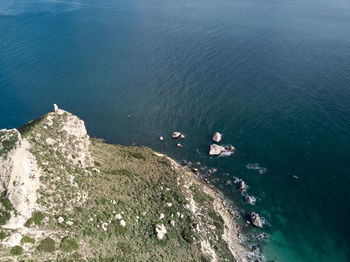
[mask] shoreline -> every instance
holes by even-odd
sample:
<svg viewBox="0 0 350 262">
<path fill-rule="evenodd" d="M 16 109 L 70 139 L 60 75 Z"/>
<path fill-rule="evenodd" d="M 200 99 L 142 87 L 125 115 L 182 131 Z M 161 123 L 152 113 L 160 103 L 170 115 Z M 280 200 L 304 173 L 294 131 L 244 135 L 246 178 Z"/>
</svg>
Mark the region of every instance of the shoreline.
<svg viewBox="0 0 350 262">
<path fill-rule="evenodd" d="M 222 238 L 226 243 L 231 253 L 237 262 L 260 261 L 264 261 L 264 258 L 258 250 L 254 251 L 250 250 L 248 247 L 240 237 L 242 233 L 240 229 L 240 224 L 237 220 L 234 215 L 235 214 L 227 205 L 228 202 L 223 195 L 222 192 L 209 182 L 209 183 L 202 178 L 196 177 L 196 173 L 192 171 L 187 167 L 183 166 L 176 161 L 165 154 L 159 153 L 155 151 L 153 152 L 158 156 L 166 157 L 170 161 L 173 168 L 181 172 L 181 178 L 188 182 L 187 189 L 191 183 L 194 183 L 202 189 L 204 193 L 208 194 L 209 196 L 213 198 L 213 207 L 216 213 L 217 213 L 223 218 L 224 224 L 224 233 L 222 234 Z M 192 190 L 187 190 L 187 192 L 193 196 Z M 216 255 L 212 255 L 213 261 L 214 262 L 216 261 L 215 256 Z M 209 247 L 207 252 L 212 252 Z"/>
</svg>

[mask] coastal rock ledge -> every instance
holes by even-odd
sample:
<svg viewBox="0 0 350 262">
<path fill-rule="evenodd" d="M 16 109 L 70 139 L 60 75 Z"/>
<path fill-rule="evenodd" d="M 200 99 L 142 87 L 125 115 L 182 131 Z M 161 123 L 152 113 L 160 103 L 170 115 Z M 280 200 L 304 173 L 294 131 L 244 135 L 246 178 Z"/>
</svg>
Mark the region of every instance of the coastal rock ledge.
<svg viewBox="0 0 350 262">
<path fill-rule="evenodd" d="M 220 195 L 195 177 L 194 173 L 180 166 L 173 160 L 146 147 L 111 145 L 106 143 L 101 139 L 93 139 L 88 136 L 83 121 L 77 117 L 55 105 L 53 111 L 16 129 L 0 130 L 0 258 L 6 261 L 24 261 L 29 258 L 36 261 L 215 261 L 236 261 L 241 262 L 256 261 L 256 257 L 239 239 L 238 225 L 224 205 Z M 214 152 L 223 151 L 220 147 Z"/>
</svg>

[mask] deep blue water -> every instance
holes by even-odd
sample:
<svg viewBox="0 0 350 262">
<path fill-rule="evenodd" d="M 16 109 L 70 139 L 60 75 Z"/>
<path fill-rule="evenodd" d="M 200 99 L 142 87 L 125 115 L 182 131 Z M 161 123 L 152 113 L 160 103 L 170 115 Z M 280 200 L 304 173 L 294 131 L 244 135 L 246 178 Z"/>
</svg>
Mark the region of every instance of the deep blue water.
<svg viewBox="0 0 350 262">
<path fill-rule="evenodd" d="M 255 206 L 242 205 L 247 211 L 257 210 L 271 224 L 264 227 L 271 237 L 264 245 L 264 253 L 267 259 L 290 262 L 301 261 L 310 262 L 349 261 L 350 231 L 350 170 L 350 2 L 346 0 L 179 0 L 103 0 L 99 1 L 21 0 L 16 1 L 0 0 L 0 128 L 16 127 L 51 110 L 53 102 L 85 119 L 89 135 L 104 138 L 109 142 L 129 145 L 134 142 L 168 154 L 178 160 L 186 159 L 217 168 L 224 179 L 236 176 L 244 179 L 250 187 L 248 192 L 258 198 Z M 233 144 L 237 149 L 236 155 L 225 158 L 208 158 L 208 149 L 213 131 L 223 132 L 223 144 Z M 176 129 L 185 133 L 184 148 L 178 149 L 169 135 Z M 246 164 L 256 162 L 267 169 L 265 176 L 247 168 Z M 234 186 L 223 186 L 226 195 L 236 200 L 241 198 Z M 166 138 L 164 142 L 159 141 L 160 134 Z"/>
</svg>

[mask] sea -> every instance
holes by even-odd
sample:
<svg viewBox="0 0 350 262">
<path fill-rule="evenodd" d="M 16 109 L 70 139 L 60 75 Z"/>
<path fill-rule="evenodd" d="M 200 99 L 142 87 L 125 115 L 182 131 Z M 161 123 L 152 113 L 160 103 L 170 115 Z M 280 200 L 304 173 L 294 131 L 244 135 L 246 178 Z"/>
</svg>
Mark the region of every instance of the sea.
<svg viewBox="0 0 350 262">
<path fill-rule="evenodd" d="M 109 143 L 143 145 L 166 154 L 178 161 L 185 160 L 219 170 L 212 176 L 219 181 L 214 184 L 244 212 L 258 212 L 264 221 L 264 229 L 258 230 L 252 229 L 248 237 L 264 231 L 270 236 L 259 243 L 267 261 L 295 262 L 350 262 L 350 4 L 348 0 L 82 0 L 0 0 L 0 128 L 15 128 L 52 110 L 54 103 L 84 119 L 90 137 L 104 138 Z M 213 157 L 208 155 L 212 134 L 217 131 L 223 134 L 221 144 L 235 146 L 236 152 L 231 156 Z M 244 180 L 248 186 L 247 193 L 256 200 L 253 206 L 246 202 L 234 183 L 223 183 L 236 177 Z M 170 138 L 173 131 L 182 132 L 187 138 L 179 141 Z M 181 141 L 183 148 L 175 146 Z"/>
</svg>

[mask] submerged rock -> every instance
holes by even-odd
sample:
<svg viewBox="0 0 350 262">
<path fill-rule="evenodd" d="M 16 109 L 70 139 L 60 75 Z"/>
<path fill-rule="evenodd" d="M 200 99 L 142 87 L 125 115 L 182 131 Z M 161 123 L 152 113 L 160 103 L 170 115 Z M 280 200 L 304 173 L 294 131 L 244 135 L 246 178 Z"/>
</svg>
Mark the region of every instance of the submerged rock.
<svg viewBox="0 0 350 262">
<path fill-rule="evenodd" d="M 220 132 L 215 132 L 215 134 L 213 136 L 212 140 L 217 143 L 219 143 L 220 142 L 222 138 L 222 134 L 218 133 Z"/>
<path fill-rule="evenodd" d="M 219 155 L 224 152 L 226 152 L 226 151 L 225 147 L 215 144 L 212 144 L 210 147 L 209 155 Z"/>
<path fill-rule="evenodd" d="M 259 228 L 263 228 L 263 225 L 261 220 L 259 214 L 258 214 L 254 212 L 252 212 L 250 216 L 251 216 L 251 221 L 253 225 Z"/>
</svg>

